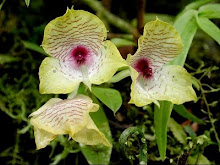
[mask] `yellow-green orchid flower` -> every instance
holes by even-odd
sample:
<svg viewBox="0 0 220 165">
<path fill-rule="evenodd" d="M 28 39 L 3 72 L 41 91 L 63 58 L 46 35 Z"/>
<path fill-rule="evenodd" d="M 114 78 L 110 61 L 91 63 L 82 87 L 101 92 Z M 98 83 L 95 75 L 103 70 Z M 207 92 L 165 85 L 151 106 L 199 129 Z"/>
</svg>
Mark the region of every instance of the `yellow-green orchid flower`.
<svg viewBox="0 0 220 165">
<path fill-rule="evenodd" d="M 90 88 L 91 84 L 100 84 L 107 81 L 112 77 L 119 67 L 126 66 L 126 63 L 121 56 L 115 45 L 109 41 L 104 41 L 107 35 L 107 31 L 102 21 L 96 16 L 86 11 L 80 10 L 67 9 L 66 13 L 64 15 L 53 20 L 47 25 L 44 32 L 44 36 L 42 44 L 43 49 L 51 56 L 44 59 L 40 67 L 39 73 L 40 81 L 40 93 L 70 93 L 76 89 L 78 85 L 82 82 Z"/>
<path fill-rule="evenodd" d="M 149 104 L 153 102 L 158 105 L 158 100 L 165 100 L 170 101 L 175 104 L 181 104 L 187 101 L 196 100 L 196 95 L 192 87 L 191 76 L 183 67 L 175 65 L 164 65 L 172 60 L 181 53 L 183 46 L 182 41 L 177 31 L 169 24 L 156 19 L 155 21 L 150 22 L 146 24 L 144 28 L 144 32 L 143 36 L 139 38 L 138 43 L 138 50 L 133 56 L 129 55 L 128 56 L 127 60 L 130 66 L 131 75 L 132 79 L 131 92 L 131 98 L 130 103 L 133 103 L 137 106 L 143 106 Z"/>
<path fill-rule="evenodd" d="M 92 103 L 92 101 L 89 97 L 82 95 L 77 95 L 72 99 L 68 99 L 64 100 L 57 98 L 52 98 L 39 109 L 31 114 L 30 115 L 31 119 L 30 122 L 34 127 L 34 132 L 37 149 L 40 149 L 45 147 L 54 139 L 59 135 L 65 134 L 69 134 L 71 138 L 80 143 L 88 145 L 94 145 L 101 144 L 106 146 L 111 147 L 111 145 L 102 132 L 100 132 L 89 115 L 89 112 L 94 112 L 99 109 L 99 105 Z"/>
</svg>

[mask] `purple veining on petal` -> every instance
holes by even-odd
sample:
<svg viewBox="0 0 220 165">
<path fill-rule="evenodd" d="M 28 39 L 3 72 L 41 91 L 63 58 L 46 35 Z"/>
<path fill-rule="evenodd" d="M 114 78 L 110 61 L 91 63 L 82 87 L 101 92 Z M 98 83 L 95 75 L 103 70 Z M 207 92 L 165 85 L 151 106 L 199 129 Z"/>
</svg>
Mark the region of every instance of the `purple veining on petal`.
<svg viewBox="0 0 220 165">
<path fill-rule="evenodd" d="M 152 67 L 151 69 L 149 61 L 147 58 L 140 58 L 142 59 L 138 59 L 135 64 L 134 67 L 139 74 L 145 78 L 149 79 L 149 78 L 153 77 Z"/>
</svg>

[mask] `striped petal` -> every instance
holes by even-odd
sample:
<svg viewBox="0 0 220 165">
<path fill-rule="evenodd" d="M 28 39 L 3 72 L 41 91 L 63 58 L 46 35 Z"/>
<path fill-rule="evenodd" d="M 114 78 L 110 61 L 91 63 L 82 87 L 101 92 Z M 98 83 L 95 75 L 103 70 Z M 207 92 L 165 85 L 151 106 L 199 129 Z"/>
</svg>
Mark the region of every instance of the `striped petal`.
<svg viewBox="0 0 220 165">
<path fill-rule="evenodd" d="M 91 89 L 91 84 L 100 84 L 109 80 L 120 67 L 127 65 L 120 55 L 120 54 L 114 44 L 109 41 L 104 41 L 106 37 L 107 33 L 106 29 L 102 21 L 94 15 L 85 11 L 79 10 L 67 9 L 67 11 L 64 15 L 53 20 L 46 26 L 42 46 L 46 52 L 56 59 L 45 59 L 40 68 L 40 93 L 70 93 L 77 87 L 80 82 L 82 82 Z"/>
<path fill-rule="evenodd" d="M 54 98 L 50 100 L 43 106 L 39 110 L 35 112 L 30 115 L 32 117 L 30 121 L 34 127 L 35 133 L 35 141 L 38 149 L 46 147 L 50 142 L 52 140 L 58 135 L 64 134 L 68 134 L 72 137 L 77 136 L 77 133 L 82 131 L 87 132 L 84 130 L 91 129 L 87 126 L 91 124 L 91 120 L 88 112 L 94 112 L 98 110 L 99 106 L 96 104 L 92 103 L 92 101 L 88 96 L 79 95 L 71 99 L 65 100 Z M 99 134 L 102 138 L 104 145 L 110 146 L 107 145 L 107 141 L 102 133 L 97 130 L 95 125 L 91 128 L 94 128 L 95 132 L 94 134 Z M 86 144 L 94 144 L 89 141 L 84 140 L 83 143 Z M 88 130 L 90 135 L 92 131 Z"/>
<path fill-rule="evenodd" d="M 137 52 L 133 55 L 130 61 L 130 65 L 135 68 L 137 67 L 137 61 L 143 59 L 144 59 L 149 66 L 152 70 L 152 72 L 154 72 L 156 68 L 160 67 L 174 59 L 177 55 L 179 55 L 182 50 L 183 44 L 182 46 L 182 41 L 178 33 L 172 26 L 167 23 L 163 22 L 158 19 L 155 20 L 146 24 L 144 28 L 144 32 L 143 36 L 139 38 L 138 43 L 138 48 Z"/>
<path fill-rule="evenodd" d="M 130 103 L 134 103 L 138 106 L 143 106 L 149 104 L 153 102 L 157 102 L 157 100 L 165 100 L 170 101 L 174 104 L 181 104 L 188 101 L 196 100 L 196 95 L 192 87 L 192 82 L 190 74 L 183 68 L 180 66 L 174 65 L 170 65 L 168 66 L 164 66 L 160 68 L 156 69 L 153 78 L 147 79 L 138 76 L 137 72 L 133 69 L 132 72 L 132 79 L 134 80 L 131 87 L 131 98 Z"/>
<path fill-rule="evenodd" d="M 69 93 L 75 90 L 75 88 L 79 85 L 82 80 L 83 82 L 83 77 L 81 71 L 70 66 L 69 63 L 61 61 L 52 57 L 48 57 L 43 60 L 39 70 L 40 86 L 40 92 L 41 94 L 50 93 L 58 94 L 63 93 Z"/>
<path fill-rule="evenodd" d="M 122 58 L 118 50 L 114 44 L 110 41 L 105 41 L 103 44 L 103 45 L 99 51 L 97 56 L 95 57 L 92 65 L 88 69 L 88 75 L 91 83 L 99 85 L 100 84 L 104 82 L 107 82 L 115 73 L 120 67 L 127 66 L 127 65 L 126 61 Z"/>
<path fill-rule="evenodd" d="M 42 46 L 46 53 L 52 56 L 61 60 L 65 61 L 70 59 L 71 53 L 76 47 L 81 46 L 86 48 L 90 56 L 96 55 L 98 51 L 102 45 L 102 41 L 106 38 L 107 32 L 105 26 L 101 20 L 96 16 L 88 12 L 81 10 L 68 9 L 64 15 L 53 20 L 47 25 L 44 32 L 44 36 Z"/>
</svg>

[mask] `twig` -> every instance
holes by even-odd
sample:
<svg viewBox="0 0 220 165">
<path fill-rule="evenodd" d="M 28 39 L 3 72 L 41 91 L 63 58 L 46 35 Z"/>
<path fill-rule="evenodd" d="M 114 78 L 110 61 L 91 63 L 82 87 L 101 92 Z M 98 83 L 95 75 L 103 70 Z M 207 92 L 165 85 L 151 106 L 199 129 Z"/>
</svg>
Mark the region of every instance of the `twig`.
<svg viewBox="0 0 220 165">
<path fill-rule="evenodd" d="M 126 32 L 132 33 L 136 38 L 138 38 L 140 34 L 139 33 L 136 28 L 131 25 L 127 22 L 113 14 L 103 7 L 101 3 L 99 1 L 95 0 L 82 0 L 82 2 L 83 2 L 95 11 L 101 13 L 105 17 L 108 22 L 122 30 Z"/>
<path fill-rule="evenodd" d="M 146 1 L 144 0 L 138 0 L 138 15 L 137 19 L 138 25 L 138 30 L 141 35 L 143 33 L 144 21 L 145 7 Z"/>
</svg>

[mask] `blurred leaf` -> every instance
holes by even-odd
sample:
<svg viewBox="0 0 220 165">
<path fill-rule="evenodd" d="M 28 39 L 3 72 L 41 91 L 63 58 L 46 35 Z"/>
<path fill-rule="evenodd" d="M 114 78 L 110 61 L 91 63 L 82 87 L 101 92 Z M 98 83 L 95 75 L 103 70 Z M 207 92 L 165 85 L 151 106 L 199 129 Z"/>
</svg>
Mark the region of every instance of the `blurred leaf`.
<svg viewBox="0 0 220 165">
<path fill-rule="evenodd" d="M 195 132 L 193 131 L 191 127 L 187 125 L 188 126 L 184 126 L 185 131 L 189 134 L 192 139 L 196 138 L 197 136 Z"/>
<path fill-rule="evenodd" d="M 92 93 L 104 104 L 113 111 L 114 115 L 121 106 L 122 104 L 122 99 L 119 91 L 118 91 L 114 89 L 109 88 L 95 87 L 93 85 L 92 89 Z"/>
<path fill-rule="evenodd" d="M 204 17 L 212 19 L 215 18 L 220 18 L 220 4 L 208 4 L 199 8 L 199 14 L 198 12 L 199 17 Z"/>
<path fill-rule="evenodd" d="M 200 90 L 200 84 L 199 84 L 197 79 L 196 78 L 192 76 L 192 84 L 199 92 Z"/>
<path fill-rule="evenodd" d="M 3 0 L 1 4 L 0 5 L 0 10 L 1 10 L 6 0 Z"/>
<path fill-rule="evenodd" d="M 179 33 L 181 37 L 183 44 L 184 45 L 182 53 L 178 56 L 172 61 L 169 63 L 175 65 L 179 65 L 183 66 L 185 62 L 188 52 L 195 34 L 197 30 L 197 25 L 196 21 L 194 17 L 197 11 L 191 10 L 181 16 L 175 21 L 174 26 Z"/>
<path fill-rule="evenodd" d="M 198 153 L 200 154 L 197 154 L 193 156 L 189 156 L 188 159 L 187 164 L 195 164 L 199 165 L 199 164 L 203 165 L 207 164 L 205 165 L 211 164 L 209 160 L 202 154 Z"/>
<path fill-rule="evenodd" d="M 132 41 L 126 39 L 120 38 L 112 38 L 111 41 L 112 42 L 116 45 L 116 47 L 131 46 L 137 46 L 135 45 L 137 44 Z"/>
<path fill-rule="evenodd" d="M 186 144 L 186 140 L 187 136 L 185 132 L 184 131 L 183 127 L 179 124 L 172 118 L 170 118 L 168 122 L 168 129 L 169 127 L 172 132 L 174 136 L 180 143 L 185 144 Z"/>
<path fill-rule="evenodd" d="M 153 13 L 145 13 L 144 18 L 144 23 L 151 22 L 149 21 L 154 21 L 156 18 L 157 16 L 160 20 L 164 20 L 163 21 L 168 23 L 173 24 L 174 18 L 173 16 L 167 14 Z M 132 20 L 131 24 L 135 27 L 137 27 L 137 18 L 136 18 Z"/>
<path fill-rule="evenodd" d="M 10 55 L 0 54 L 0 64 L 2 64 L 2 65 L 6 63 L 16 62 L 22 60 L 18 57 L 14 57 Z"/>
<path fill-rule="evenodd" d="M 37 44 L 26 41 L 23 41 L 24 46 L 28 49 L 35 51 L 44 55 L 48 56 L 48 54 L 42 49 L 44 48 L 42 48 L 38 45 Z"/>
<path fill-rule="evenodd" d="M 195 10 L 204 5 L 210 3 L 208 2 L 212 2 L 216 0 L 198 0 L 196 1 L 191 3 L 187 5 L 184 9 L 179 15 L 180 16 L 186 12 L 188 12 L 188 10 L 193 10 L 191 9 Z"/>
<path fill-rule="evenodd" d="M 167 101 L 161 101 L 160 104 L 160 109 L 156 104 L 154 107 L 154 118 L 155 130 L 156 140 L 159 150 L 160 156 L 162 160 L 165 160 L 166 155 L 167 137 L 167 130 L 168 120 L 169 120 L 173 105 L 171 102 Z"/>
<path fill-rule="evenodd" d="M 220 44 L 220 29 L 211 21 L 207 18 L 200 17 L 199 18 L 197 14 L 196 19 L 196 20 L 199 26 L 202 30 L 208 34 Z"/>
<path fill-rule="evenodd" d="M 91 146 L 87 146 L 82 144 L 80 144 L 81 150 L 83 154 L 87 160 L 89 164 L 109 164 L 111 155 L 112 148 L 107 147 L 102 145 Z M 96 112 L 90 113 L 90 115 L 96 125 L 100 131 L 104 133 L 107 139 L 111 142 L 112 142 L 112 137 L 110 129 L 107 118 L 104 112 L 103 108 L 100 104 L 98 100 L 94 97 L 92 97 L 94 103 L 96 103 L 100 105 L 100 107 L 98 111 Z"/>
<path fill-rule="evenodd" d="M 30 0 L 25 0 L 26 5 L 28 8 L 30 4 Z"/>
<path fill-rule="evenodd" d="M 187 110 L 184 106 L 185 105 L 174 105 L 173 109 L 180 115 L 194 122 L 196 122 L 200 124 L 205 124 L 202 120 L 198 118 Z"/>
</svg>

